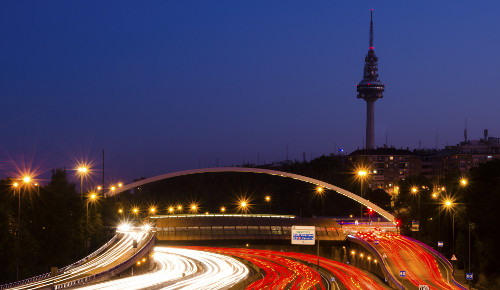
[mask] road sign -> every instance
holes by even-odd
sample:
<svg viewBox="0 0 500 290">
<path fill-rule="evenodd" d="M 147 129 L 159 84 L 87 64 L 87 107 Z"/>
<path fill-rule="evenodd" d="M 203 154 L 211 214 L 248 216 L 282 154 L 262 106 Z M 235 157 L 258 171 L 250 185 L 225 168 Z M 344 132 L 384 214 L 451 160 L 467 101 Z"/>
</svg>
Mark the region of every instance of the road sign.
<svg viewBox="0 0 500 290">
<path fill-rule="evenodd" d="M 314 245 L 315 243 L 315 226 L 292 226 L 291 241 L 292 244 L 309 245 Z"/>
<path fill-rule="evenodd" d="M 412 220 L 411 232 L 412 231 L 419 231 L 419 221 L 417 220 Z"/>
<path fill-rule="evenodd" d="M 438 241 L 438 247 L 443 247 L 444 244 L 443 241 Z"/>
<path fill-rule="evenodd" d="M 419 285 L 419 290 L 430 290 L 430 287 L 427 285 Z"/>
<path fill-rule="evenodd" d="M 400 277 L 403 277 L 401 278 L 406 277 L 406 271 L 400 271 Z"/>
<path fill-rule="evenodd" d="M 473 273 L 466 273 L 466 280 L 473 280 Z"/>
<path fill-rule="evenodd" d="M 374 242 L 375 244 L 379 244 L 379 240 L 375 240 Z"/>
<path fill-rule="evenodd" d="M 453 255 L 450 260 L 455 261 L 457 261 L 457 259 L 455 255 L 453 253 Z"/>
<path fill-rule="evenodd" d="M 331 277 L 331 281 L 334 282 L 335 282 L 335 277 Z"/>
</svg>

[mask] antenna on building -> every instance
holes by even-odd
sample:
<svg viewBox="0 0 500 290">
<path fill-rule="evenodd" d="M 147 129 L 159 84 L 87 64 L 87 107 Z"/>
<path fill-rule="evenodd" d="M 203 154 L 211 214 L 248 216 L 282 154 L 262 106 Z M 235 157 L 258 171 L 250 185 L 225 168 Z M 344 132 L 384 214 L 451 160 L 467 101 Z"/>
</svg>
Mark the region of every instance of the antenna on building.
<svg viewBox="0 0 500 290">
<path fill-rule="evenodd" d="M 386 135 L 385 133 L 386 137 L 385 135 L 386 139 L 385 137 L 386 140 L 385 145 L 386 143 L 386 147 L 388 147 L 388 131 L 386 128 Z"/>
<path fill-rule="evenodd" d="M 488 129 L 484 129 L 484 139 L 486 142 L 488 135 Z"/>
<path fill-rule="evenodd" d="M 373 9 L 371 9 L 371 13 L 370 30 L 370 34 L 369 32 L 370 39 L 369 41 L 370 49 L 373 49 Z"/>
<path fill-rule="evenodd" d="M 467 143 L 467 119 L 466 117 L 465 122 L 464 135 L 465 143 Z"/>
</svg>

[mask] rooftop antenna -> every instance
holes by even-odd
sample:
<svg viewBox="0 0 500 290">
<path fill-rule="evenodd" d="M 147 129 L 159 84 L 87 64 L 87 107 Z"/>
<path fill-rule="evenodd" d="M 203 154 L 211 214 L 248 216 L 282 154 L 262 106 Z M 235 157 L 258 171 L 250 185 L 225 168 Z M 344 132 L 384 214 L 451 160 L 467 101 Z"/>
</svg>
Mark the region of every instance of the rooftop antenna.
<svg viewBox="0 0 500 290">
<path fill-rule="evenodd" d="M 373 9 L 371 9 L 371 13 L 370 30 L 370 34 L 369 32 L 370 39 L 369 41 L 370 49 L 373 49 Z"/>
<path fill-rule="evenodd" d="M 465 143 L 467 143 L 467 117 L 465 120 L 465 124 L 464 133 Z"/>
</svg>

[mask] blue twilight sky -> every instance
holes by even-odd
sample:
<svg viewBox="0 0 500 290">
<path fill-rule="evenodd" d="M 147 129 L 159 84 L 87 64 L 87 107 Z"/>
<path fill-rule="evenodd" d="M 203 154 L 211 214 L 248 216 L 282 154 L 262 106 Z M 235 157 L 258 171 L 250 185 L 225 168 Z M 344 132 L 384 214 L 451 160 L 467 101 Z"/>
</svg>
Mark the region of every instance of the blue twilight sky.
<svg viewBox="0 0 500 290">
<path fill-rule="evenodd" d="M 239 164 L 243 162 L 266 163 L 286 159 L 287 149 L 289 158 L 302 160 L 303 151 L 308 159 L 343 148 L 348 153 L 364 145 L 366 102 L 356 98 L 355 85 L 361 80 L 365 56 L 367 52 L 370 9 L 374 9 L 375 51 L 379 59 L 379 75 L 386 88 L 385 97 L 375 103 L 376 146 L 383 146 L 387 138 L 389 146 L 419 148 L 441 147 L 462 142 L 466 118 L 470 140 L 483 137 L 483 129 L 489 129 L 490 135 L 500 136 L 499 118 L 500 94 L 497 87 L 500 76 L 500 1 L 303 1 L 288 0 L 216 1 L 0 1 L 0 177 L 14 174 L 16 168 L 35 167 L 47 178 L 51 169 L 57 167 L 73 168 L 76 160 L 86 158 L 100 168 L 103 148 L 106 156 L 106 174 L 111 179 L 128 181 L 141 176 L 149 177 L 177 170 Z"/>
</svg>

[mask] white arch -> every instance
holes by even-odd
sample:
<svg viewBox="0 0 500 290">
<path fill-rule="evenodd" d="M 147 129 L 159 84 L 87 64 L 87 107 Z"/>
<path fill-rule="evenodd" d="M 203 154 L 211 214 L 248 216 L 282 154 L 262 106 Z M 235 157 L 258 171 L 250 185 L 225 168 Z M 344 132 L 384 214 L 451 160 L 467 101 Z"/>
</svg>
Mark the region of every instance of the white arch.
<svg viewBox="0 0 500 290">
<path fill-rule="evenodd" d="M 363 205 L 372 209 L 380 215 L 395 224 L 395 219 L 393 215 L 371 202 L 355 194 L 341 188 L 325 182 L 315 179 L 295 174 L 273 170 L 257 168 L 231 167 L 219 167 L 217 168 L 212 168 L 194 169 L 169 173 L 145 179 L 125 185 L 112 191 L 105 193 L 106 196 L 112 196 L 121 192 L 149 183 L 180 176 L 203 173 L 224 172 L 237 172 L 256 173 L 260 173 L 284 177 L 290 178 L 306 182 L 334 191 L 347 197 Z"/>
</svg>

